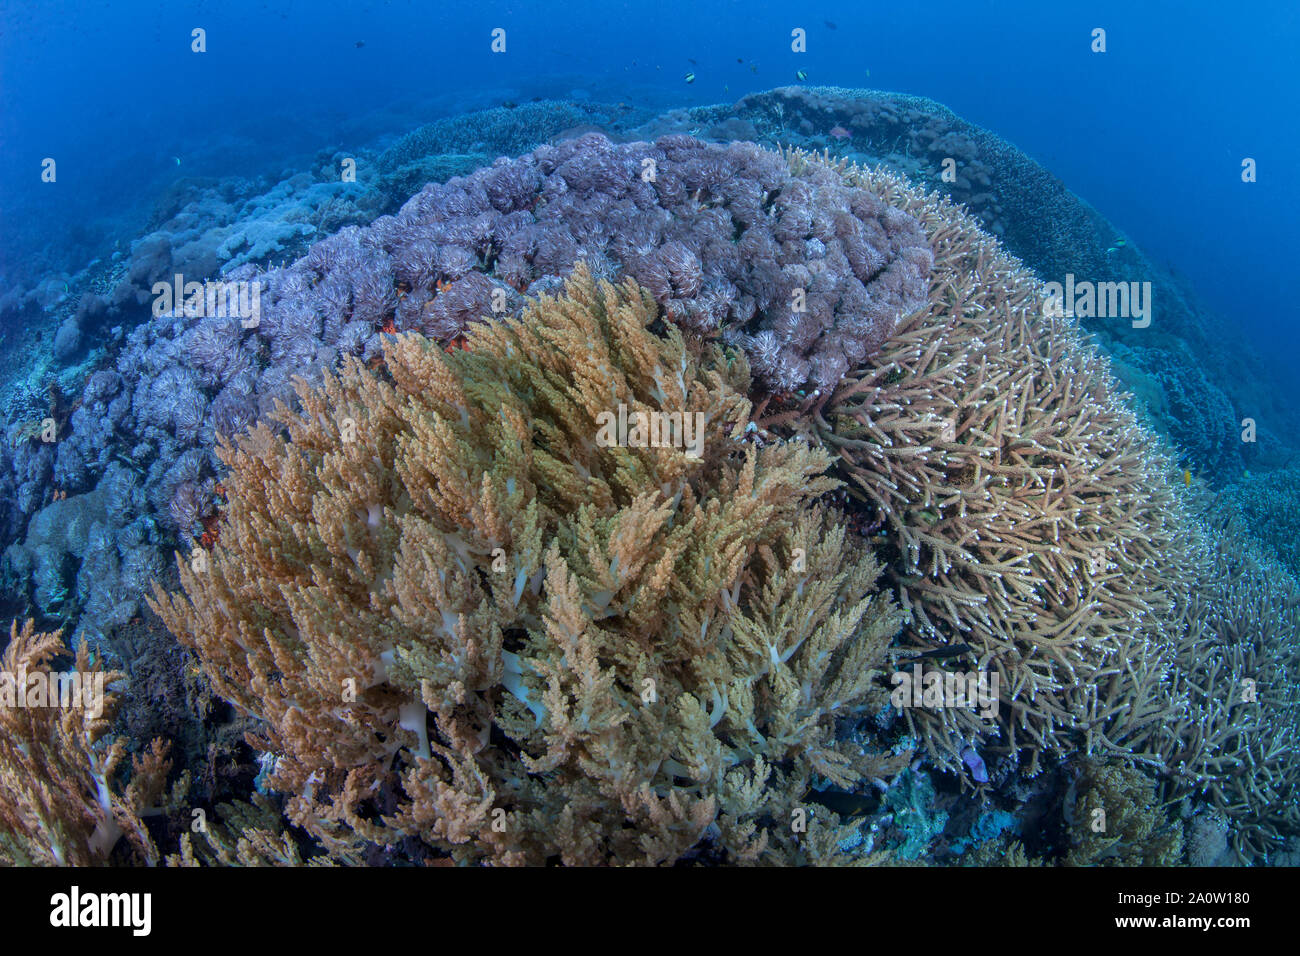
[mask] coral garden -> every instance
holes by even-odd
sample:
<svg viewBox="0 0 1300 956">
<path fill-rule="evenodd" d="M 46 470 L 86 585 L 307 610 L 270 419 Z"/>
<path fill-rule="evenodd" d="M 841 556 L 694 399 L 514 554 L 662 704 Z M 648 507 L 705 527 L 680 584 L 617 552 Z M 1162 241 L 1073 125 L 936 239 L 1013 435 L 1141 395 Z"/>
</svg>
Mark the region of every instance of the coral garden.
<svg viewBox="0 0 1300 956">
<path fill-rule="evenodd" d="M 651 864 L 956 862 L 1144 865 L 1278 862 L 1300 840 L 1300 603 L 1293 541 L 1280 532 L 1254 541 L 1246 523 L 1288 519 L 1283 448 L 1273 432 L 1248 449 L 1235 439 L 1240 409 L 1262 400 L 1223 374 L 1228 359 L 1169 364 L 1199 348 L 1197 325 L 1140 339 L 1046 311 L 1043 281 L 1070 269 L 1140 273 L 1143 262 L 1107 260 L 1096 245 L 1106 223 L 1011 148 L 924 100 L 801 89 L 751 95 L 733 106 L 624 118 L 620 137 L 581 130 L 538 144 L 493 110 L 476 127 L 443 123 L 413 133 L 375 158 L 376 178 L 352 191 L 292 179 L 256 200 L 204 184 L 160 209 L 156 230 L 59 321 L 59 355 L 86 358 L 73 400 L 53 372 L 22 398 L 0 445 L 0 539 L 13 610 L 52 630 L 12 629 L 3 668 L 46 673 L 66 650 L 54 628 L 75 623 L 78 670 L 113 664 L 111 706 L 100 716 L 2 709 L 0 857 L 10 862 Z M 262 289 L 258 321 L 148 309 L 144 290 L 185 263 Z M 903 673 L 938 686 L 977 673 L 992 681 L 984 707 L 905 703 L 892 690 Z M 812 147 L 832 124 L 869 155 L 761 146 L 799 138 Z M 539 140 L 592 119 L 590 106 L 538 117 Z M 54 292 L 45 286 L 0 301 L 0 313 L 46 308 Z M 195 229 L 214 202 L 233 209 L 214 232 Z M 1192 310 L 1170 278 L 1162 308 Z M 936 179 L 939 157 L 957 159 L 956 182 Z M 212 814 L 211 826 L 190 833 L 194 806 Z M 293 216 L 262 214 L 309 195 Z M 92 355 L 84 339 L 98 333 L 112 346 Z"/>
</svg>

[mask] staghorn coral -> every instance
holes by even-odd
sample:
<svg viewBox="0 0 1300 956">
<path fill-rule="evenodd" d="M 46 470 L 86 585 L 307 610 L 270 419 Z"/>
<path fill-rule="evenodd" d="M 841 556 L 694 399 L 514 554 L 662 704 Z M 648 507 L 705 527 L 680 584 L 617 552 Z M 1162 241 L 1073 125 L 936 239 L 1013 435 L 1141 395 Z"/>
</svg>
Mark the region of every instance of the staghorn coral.
<svg viewBox="0 0 1300 956">
<path fill-rule="evenodd" d="M 1168 803 L 1193 795 L 1202 799 L 1231 824 L 1231 847 L 1238 862 L 1260 861 L 1300 829 L 1300 681 L 1300 589 L 1282 567 L 1259 551 L 1234 514 L 1214 511 L 1215 500 L 1201 490 L 1192 501 L 1209 520 L 1197 524 L 1194 539 L 1183 560 L 1203 570 L 1191 588 L 1179 595 L 1175 613 L 1166 626 L 1173 637 L 1174 659 L 1167 696 L 1183 703 L 1153 728 L 1147 748 L 1156 752 L 1166 772 L 1161 794 Z"/>
<path fill-rule="evenodd" d="M 206 573 L 181 566 L 182 595 L 155 590 L 154 608 L 182 641 L 196 649 L 217 692 L 265 723 L 258 746 L 276 756 L 271 786 L 288 794 L 288 815 L 334 852 L 417 843 L 463 862 L 667 863 L 704 852 L 719 860 L 818 860 L 834 852 L 841 833 L 813 814 L 807 834 L 792 833 L 791 817 L 816 779 L 847 786 L 885 772 L 879 759 L 835 738 L 835 720 L 885 700 L 873 679 L 903 615 L 872 587 L 878 571 L 869 551 L 857 551 L 814 500 L 832 487 L 823 453 L 799 441 L 759 447 L 745 441 L 750 373 L 742 356 L 647 328 L 658 314 L 650 295 L 633 284 L 598 286 L 581 267 L 560 299 L 543 298 L 517 319 L 477 328 L 466 350 L 448 355 L 420 336 L 401 335 L 384 349 L 391 384 L 351 361 L 319 391 L 301 388 L 302 414 L 279 410 L 287 441 L 262 425 L 221 455 L 231 469 L 227 520 Z M 623 404 L 632 412 L 700 413 L 704 423 L 702 451 L 599 443 L 598 415 Z"/>
<path fill-rule="evenodd" d="M 1176 704 L 1153 693 L 1172 656 L 1159 622 L 1172 614 L 1170 591 L 1187 585 L 1189 571 L 1165 562 L 1181 541 L 1173 520 L 1167 462 L 1114 390 L 1103 359 L 1082 346 L 1068 320 L 1043 315 L 1040 286 L 958 207 L 905 185 L 890 174 L 841 165 L 838 174 L 865 186 L 923 222 L 936 256 L 928 307 L 904 322 L 873 359 L 861 366 L 832 394 L 770 419 L 803 423 L 837 455 L 863 508 L 886 528 L 897 549 L 890 571 L 913 618 L 910 642 L 925 648 L 949 642 L 970 644 L 980 667 L 1000 676 L 1000 732 L 969 709 L 907 710 L 907 719 L 948 766 L 960 772 L 959 754 L 965 742 L 1002 735 L 1006 750 L 1029 749 L 1033 774 L 1041 753 L 1068 747 L 1065 738 L 1079 733 L 1084 750 L 1129 750 L 1136 730 Z M 1133 706 L 1105 707 L 1095 698 L 1100 688 Z M 796 153 L 791 164 L 822 162 Z"/>
<path fill-rule="evenodd" d="M 116 709 L 116 697 L 105 692 L 102 711 L 94 714 L 83 698 L 68 706 L 42 699 L 17 706 L 10 700 L 0 707 L 0 782 L 6 798 L 0 801 L 0 865 L 92 865 L 105 863 L 123 837 L 133 861 L 153 865 L 159 854 L 140 817 L 160 798 L 168 771 L 167 748 L 159 739 L 141 757 L 133 757 L 133 781 L 120 793 L 115 787 L 114 774 L 126 751 L 125 739 L 105 740 Z M 27 691 L 29 677 L 41 675 L 48 680 L 54 660 L 67 654 L 59 633 L 37 633 L 29 620 L 20 632 L 14 621 L 0 670 L 18 683 L 18 692 Z M 76 655 L 74 669 L 86 681 L 102 680 L 101 689 L 123 675 L 92 665 L 84 643 Z"/>
<path fill-rule="evenodd" d="M 1074 324 L 1044 312 L 1040 286 L 963 212 L 892 177 L 838 165 L 849 182 L 860 181 L 925 224 L 936 256 L 929 308 L 907 319 L 873 359 L 855 370 L 833 394 L 759 416 L 766 424 L 809 431 L 837 453 L 862 510 L 892 541 L 888 573 L 913 621 L 900 657 L 946 645 L 968 646 L 971 663 L 1000 677 L 999 714 L 992 724 L 967 708 L 905 708 L 905 720 L 939 762 L 960 774 L 967 746 L 1028 757 L 1024 772 L 1036 774 L 1045 756 L 1093 755 L 1157 771 L 1167 800 L 1199 795 L 1233 823 L 1233 849 L 1242 860 L 1260 859 L 1300 826 L 1300 770 L 1295 759 L 1300 738 L 1300 599 L 1290 578 L 1255 554 L 1244 533 L 1216 520 L 1216 502 L 1172 483 L 1174 468 L 1167 449 L 1124 405 L 1103 358 L 1085 346 Z"/>
</svg>

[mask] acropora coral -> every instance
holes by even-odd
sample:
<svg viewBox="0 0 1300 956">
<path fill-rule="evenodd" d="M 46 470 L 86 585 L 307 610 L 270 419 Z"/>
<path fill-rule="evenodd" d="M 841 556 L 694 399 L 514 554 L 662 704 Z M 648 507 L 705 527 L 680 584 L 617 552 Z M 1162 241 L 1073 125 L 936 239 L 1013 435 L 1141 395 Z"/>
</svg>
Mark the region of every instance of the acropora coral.
<svg viewBox="0 0 1300 956">
<path fill-rule="evenodd" d="M 1000 735 L 1008 752 L 1027 751 L 1033 773 L 1041 752 L 1073 748 L 1055 737 L 1077 733 L 1086 752 L 1124 748 L 1160 707 L 1142 696 L 1169 664 L 1159 621 L 1170 613 L 1170 590 L 1186 586 L 1187 569 L 1166 566 L 1175 537 L 1167 461 L 1121 401 L 1101 357 L 1084 347 L 1068 319 L 1044 316 L 1040 281 L 1008 257 L 965 211 L 888 175 L 842 165 L 838 174 L 923 222 L 935 253 L 929 304 L 904 320 L 890 340 L 832 393 L 783 417 L 836 452 L 855 498 L 886 527 L 897 553 L 890 572 L 913 619 L 909 642 L 924 649 L 948 642 L 971 644 L 979 669 L 998 673 L 1001 692 L 1000 731 L 971 709 L 911 710 L 908 721 L 942 723 L 945 731 L 929 743 L 955 770 L 963 743 Z M 820 158 L 794 153 L 794 166 L 825 165 Z"/>
<path fill-rule="evenodd" d="M 1173 454 L 1126 406 L 1103 356 L 1085 343 L 1074 321 L 1053 314 L 1039 280 L 1009 256 L 964 211 L 889 174 L 839 163 L 838 173 L 922 222 L 935 253 L 929 304 L 903 320 L 890 340 L 828 395 L 810 396 L 795 408 L 765 409 L 759 421 L 790 433 L 809 434 L 833 451 L 860 507 L 887 530 L 886 575 L 912 619 L 897 656 L 967 645 L 976 668 L 999 675 L 999 713 L 993 722 L 969 708 L 908 708 L 903 715 L 938 763 L 965 774 L 961 753 L 973 741 L 1036 774 L 1045 760 L 1087 756 L 1123 761 L 1160 776 L 1166 801 L 1195 794 L 1233 822 L 1233 844 L 1239 859 L 1258 859 L 1300 824 L 1300 768 L 1293 756 L 1300 733 L 1300 609 L 1287 575 L 1270 574 L 1241 529 L 1206 527 L 1213 503 L 1196 500 L 1176 483 Z M 829 164 L 819 157 L 793 152 L 791 164 Z"/>
</svg>

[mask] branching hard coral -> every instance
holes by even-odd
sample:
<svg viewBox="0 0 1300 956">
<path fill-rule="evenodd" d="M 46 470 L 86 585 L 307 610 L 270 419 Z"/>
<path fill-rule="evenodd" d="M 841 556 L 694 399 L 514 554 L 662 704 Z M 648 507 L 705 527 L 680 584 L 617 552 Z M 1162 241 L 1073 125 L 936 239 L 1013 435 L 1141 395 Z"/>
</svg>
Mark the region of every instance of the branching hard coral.
<svg viewBox="0 0 1300 956">
<path fill-rule="evenodd" d="M 1197 503 L 1217 520 L 1199 530 L 1195 543 L 1195 563 L 1208 570 L 1180 600 L 1170 633 L 1175 636 L 1170 694 L 1188 703 L 1155 727 L 1149 746 L 1160 754 L 1166 775 L 1162 793 L 1167 802 L 1197 794 L 1231 823 L 1233 852 L 1239 861 L 1260 860 L 1300 829 L 1300 632 L 1300 591 L 1282 567 L 1262 555 L 1231 513 L 1215 515 L 1208 500 Z"/>
<path fill-rule="evenodd" d="M 1063 746 L 1057 735 L 1082 734 L 1087 750 L 1127 750 L 1130 723 L 1148 723 L 1175 705 L 1171 700 L 1151 701 L 1139 707 L 1107 707 L 1097 694 L 1111 692 L 1133 705 L 1159 681 L 1170 656 L 1158 623 L 1171 613 L 1169 590 L 1185 583 L 1187 570 L 1166 565 L 1173 543 L 1168 465 L 1115 392 L 1103 360 L 1082 346 L 1067 319 L 1044 316 L 1040 284 L 960 210 L 889 175 L 841 165 L 837 172 L 923 222 L 936 256 L 928 306 L 906 320 L 877 353 L 830 395 L 785 418 L 810 422 L 813 433 L 837 454 L 865 510 L 883 523 L 898 547 L 892 569 L 902 602 L 913 614 L 912 639 L 924 649 L 948 642 L 970 644 L 979 667 L 999 674 L 1004 747 L 1031 751 L 1031 773 L 1040 753 Z M 954 770 L 963 741 L 985 738 L 991 727 L 969 708 L 906 712 Z M 823 161 L 796 152 L 791 167 Z"/>
<path fill-rule="evenodd" d="M 1040 285 L 963 211 L 882 173 L 839 164 L 837 171 L 923 222 L 936 256 L 929 306 L 905 320 L 874 357 L 853 371 L 831 396 L 811 397 L 796 408 L 766 412 L 763 422 L 810 432 L 837 454 L 866 520 L 881 524 L 894 544 L 888 573 L 914 623 L 899 657 L 953 645 L 969 646 L 971 663 L 1000 677 L 997 725 L 964 708 L 907 708 L 903 714 L 940 762 L 960 773 L 967 746 L 1026 757 L 1032 775 L 1044 756 L 1095 755 L 1159 773 L 1167 800 L 1197 794 L 1230 820 L 1238 858 L 1257 859 L 1300 827 L 1300 691 L 1300 599 L 1285 573 L 1268 574 L 1241 532 L 1206 529 L 1216 505 L 1171 482 L 1175 469 L 1166 448 L 1123 403 L 1104 359 L 1084 345 L 1074 324 L 1050 313 Z M 794 153 L 792 167 L 822 159 Z"/>
<path fill-rule="evenodd" d="M 134 860 L 153 865 L 159 855 L 140 817 L 157 801 L 170 766 L 165 745 L 158 739 L 142 757 L 133 758 L 134 778 L 124 792 L 117 792 L 113 776 L 126 751 L 126 741 L 104 739 L 113 719 L 117 699 L 103 689 L 122 675 L 91 663 L 85 643 L 80 646 L 73 669 L 82 682 L 82 695 L 51 700 L 60 686 L 50 664 L 68 653 L 59 633 L 37 633 L 29 620 L 20 632 L 14 621 L 0 671 L 4 691 L 0 696 L 0 863 L 7 865 L 90 865 L 106 863 L 118 842 L 124 838 Z M 43 689 L 39 699 L 31 697 L 35 686 Z"/>
<path fill-rule="evenodd" d="M 846 786 L 882 773 L 880 760 L 836 738 L 835 721 L 886 701 L 875 679 L 903 614 L 873 588 L 878 566 L 815 501 L 836 483 L 822 476 L 826 454 L 800 441 L 759 446 L 747 441 L 749 371 L 743 356 L 651 326 L 659 315 L 651 296 L 631 283 L 598 286 L 581 267 L 560 298 L 542 298 L 517 319 L 476 327 L 466 349 L 449 354 L 421 336 L 399 335 L 385 347 L 386 379 L 351 361 L 319 391 L 301 388 L 302 413 L 279 412 L 286 439 L 263 424 L 220 453 L 230 469 L 227 521 L 205 572 L 181 565 L 182 595 L 156 591 L 154 607 L 181 640 L 196 649 L 217 692 L 265 723 L 258 747 L 276 755 L 272 786 L 288 795 L 289 816 L 335 852 L 414 839 L 461 862 L 667 863 L 703 853 L 722 860 L 815 860 L 833 851 L 840 832 L 814 814 L 806 834 L 790 823 L 817 780 Z M 602 440 L 602 425 L 622 413 L 668 416 L 663 447 Z M 698 455 L 682 445 L 684 415 L 701 416 Z"/>
</svg>

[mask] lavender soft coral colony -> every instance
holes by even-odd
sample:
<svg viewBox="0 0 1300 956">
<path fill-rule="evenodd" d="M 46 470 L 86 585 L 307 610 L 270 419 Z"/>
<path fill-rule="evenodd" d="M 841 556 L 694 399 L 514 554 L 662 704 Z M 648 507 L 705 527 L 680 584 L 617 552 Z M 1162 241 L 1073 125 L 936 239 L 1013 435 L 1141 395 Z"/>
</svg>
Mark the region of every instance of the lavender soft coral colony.
<svg viewBox="0 0 1300 956">
<path fill-rule="evenodd" d="M 669 319 L 695 331 L 721 334 L 747 351 L 759 378 L 772 389 L 831 386 L 891 333 L 899 318 L 924 303 L 933 256 L 917 221 L 867 192 L 848 188 L 832 170 L 806 163 L 797 173 L 783 156 L 744 142 L 719 147 L 679 134 L 648 143 L 616 145 L 597 133 L 505 160 L 468 177 L 426 187 L 394 216 L 380 218 L 370 228 L 350 228 L 314 246 L 308 258 L 265 276 L 273 288 L 272 325 L 278 328 L 288 316 L 299 317 L 298 330 L 324 322 L 326 340 L 355 352 L 374 354 L 378 340 L 362 341 L 392 311 L 397 331 L 416 330 L 448 342 L 482 316 L 520 311 L 525 295 L 554 290 L 580 259 L 598 276 L 630 275 L 651 291 Z"/>
</svg>

